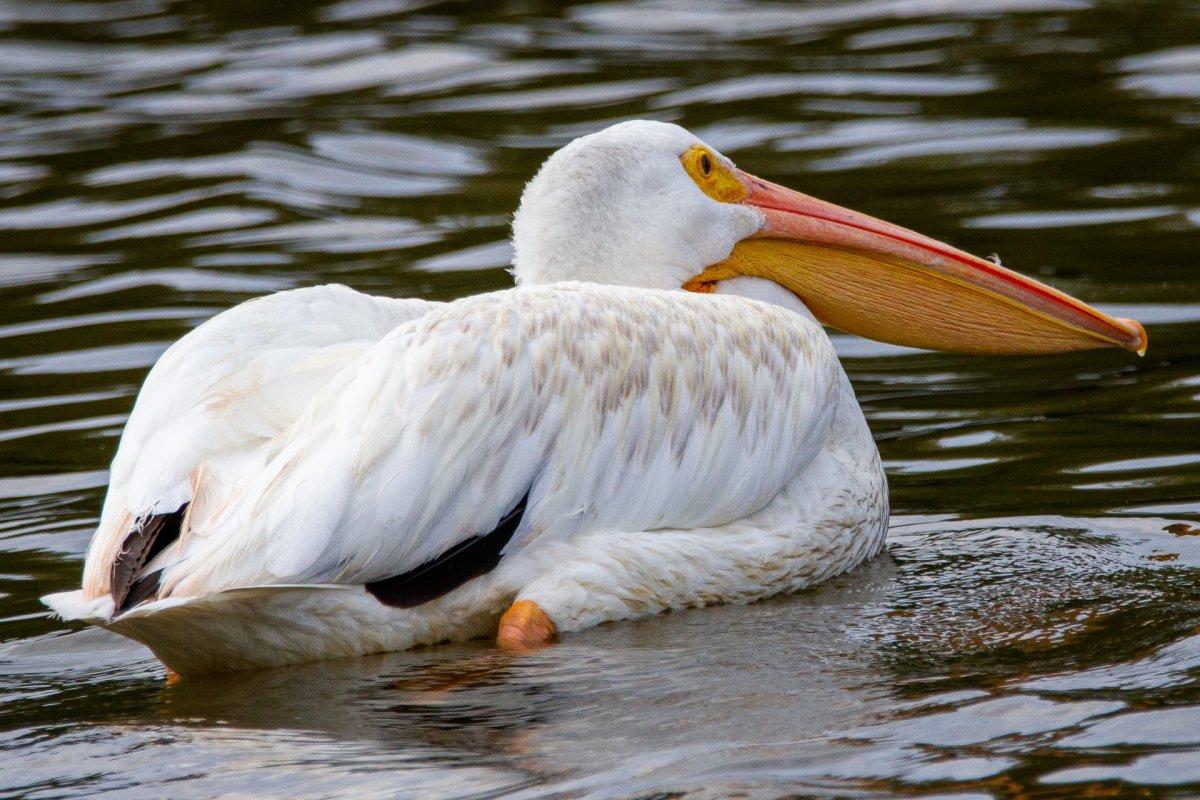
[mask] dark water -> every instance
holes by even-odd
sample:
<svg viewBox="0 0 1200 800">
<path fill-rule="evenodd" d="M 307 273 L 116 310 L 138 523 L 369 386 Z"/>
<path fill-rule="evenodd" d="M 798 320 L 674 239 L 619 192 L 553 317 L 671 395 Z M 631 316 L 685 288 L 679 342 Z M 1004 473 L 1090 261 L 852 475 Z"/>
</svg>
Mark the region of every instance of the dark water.
<svg viewBox="0 0 1200 800">
<path fill-rule="evenodd" d="M 194 797 L 639 797 L 914 796 L 965 797 L 1194 796 L 1200 792 L 1200 524 L 1200 54 L 1200 10 L 1195 3 L 1097 3 L 1090 0 L 862 0 L 844 3 L 459 4 L 372 0 L 237 3 L 226 0 L 0 1 L 0 795 L 45 798 L 76 795 Z M 1152 347 L 1143 360 L 1114 351 L 1043 359 L 981 359 L 902 351 L 840 336 L 838 342 L 889 467 L 896 518 L 887 554 L 860 571 L 802 596 L 599 627 L 536 655 L 509 659 L 481 643 L 170 686 L 146 651 L 96 631 L 70 632 L 42 612 L 37 596 L 75 585 L 118 435 L 144 372 L 167 344 L 218 310 L 263 292 L 336 280 L 375 293 L 447 298 L 508 285 L 506 223 L 524 182 L 550 150 L 578 135 L 635 115 L 682 122 L 755 173 L 952 241 L 1147 323 Z"/>
</svg>

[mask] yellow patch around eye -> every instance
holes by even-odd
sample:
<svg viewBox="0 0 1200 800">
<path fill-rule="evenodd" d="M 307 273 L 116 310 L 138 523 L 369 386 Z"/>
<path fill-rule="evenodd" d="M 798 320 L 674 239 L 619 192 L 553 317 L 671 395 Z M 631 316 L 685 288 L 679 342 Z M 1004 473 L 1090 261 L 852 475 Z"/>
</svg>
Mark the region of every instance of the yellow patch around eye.
<svg viewBox="0 0 1200 800">
<path fill-rule="evenodd" d="M 694 145 L 681 156 L 681 161 L 688 174 L 704 193 L 715 200 L 729 203 L 740 202 L 746 198 L 747 191 L 735 174 L 709 149 L 701 145 Z"/>
</svg>

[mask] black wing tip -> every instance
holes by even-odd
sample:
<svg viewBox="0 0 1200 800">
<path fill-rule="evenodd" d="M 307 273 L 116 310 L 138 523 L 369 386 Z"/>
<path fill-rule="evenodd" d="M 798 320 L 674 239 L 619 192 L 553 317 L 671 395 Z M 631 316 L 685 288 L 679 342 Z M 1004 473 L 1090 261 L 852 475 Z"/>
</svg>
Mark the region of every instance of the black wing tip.
<svg viewBox="0 0 1200 800">
<path fill-rule="evenodd" d="M 519 526 L 530 497 L 528 490 L 516 505 L 490 532 L 472 537 L 463 541 L 427 562 L 405 573 L 365 584 L 365 589 L 383 604 L 398 608 L 413 608 L 443 596 L 473 579 L 491 572 L 500 562 L 503 550 Z"/>
<path fill-rule="evenodd" d="M 163 514 L 154 514 L 138 520 L 125 538 L 111 568 L 111 595 L 118 613 L 123 612 L 144 601 L 153 597 L 157 591 L 162 570 L 138 578 L 144 566 L 179 537 L 184 516 L 189 504 L 184 502 L 176 511 Z"/>
</svg>

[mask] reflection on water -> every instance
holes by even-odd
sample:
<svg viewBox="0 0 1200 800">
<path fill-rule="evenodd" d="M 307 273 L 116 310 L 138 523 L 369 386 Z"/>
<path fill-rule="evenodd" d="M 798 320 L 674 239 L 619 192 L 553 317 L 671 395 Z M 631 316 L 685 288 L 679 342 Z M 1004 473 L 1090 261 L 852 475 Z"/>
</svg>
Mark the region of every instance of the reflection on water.
<svg viewBox="0 0 1200 800">
<path fill-rule="evenodd" d="M 117 795 L 641 797 L 810 795 L 1004 797 L 1177 792 L 1200 788 L 1200 527 L 1200 281 L 1195 274 L 1200 205 L 1195 129 L 1200 122 L 1200 15 L 1193 4 L 1043 0 L 769 3 L 658 2 L 471 4 L 377 0 L 242 5 L 214 0 L 0 1 L 0 722 L 0 793 L 35 798 L 104 791 Z M 97 631 L 67 632 L 39 609 L 37 595 L 75 583 L 117 438 L 143 373 L 170 342 L 220 309 L 261 292 L 336 280 L 372 292 L 447 298 L 508 285 L 506 227 L 522 185 L 549 151 L 579 134 L 636 115 L 680 121 L 757 173 L 988 254 L 1150 326 L 1151 354 L 1138 361 L 1115 353 L 991 360 L 923 353 L 836 336 L 889 468 L 896 518 L 887 555 L 858 572 L 801 596 L 599 627 L 535 655 L 511 659 L 477 643 L 168 686 L 147 651 Z"/>
</svg>

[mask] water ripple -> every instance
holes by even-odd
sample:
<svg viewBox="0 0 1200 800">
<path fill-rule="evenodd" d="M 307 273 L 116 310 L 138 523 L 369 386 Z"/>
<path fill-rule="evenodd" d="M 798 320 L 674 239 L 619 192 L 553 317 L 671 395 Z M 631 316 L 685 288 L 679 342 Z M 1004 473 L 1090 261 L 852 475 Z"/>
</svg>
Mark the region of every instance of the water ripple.
<svg viewBox="0 0 1200 800">
<path fill-rule="evenodd" d="M 1096 3 L 1091 0 L 863 0 L 809 3 L 655 0 L 493 6 L 404 0 L 322 0 L 301 4 L 233 4 L 204 0 L 0 0 L 0 754 L 0 795 L 112 795 L 538 797 L 724 796 L 987 797 L 1186 794 L 1198 786 L 1200 445 L 1200 284 L 1194 270 L 1200 203 L 1195 144 L 1199 18 L 1187 5 Z M 890 472 L 893 528 L 885 555 L 814 590 L 745 607 L 708 608 L 596 628 L 520 658 L 474 643 L 169 686 L 148 650 L 100 631 L 70 631 L 44 613 L 36 597 L 74 585 L 109 475 L 106 468 L 144 372 L 168 344 L 223 308 L 263 292 L 335 281 L 376 293 L 445 299 L 510 286 L 507 228 L 524 183 L 551 149 L 617 120 L 646 116 L 683 123 L 753 173 L 912 227 L 1027 272 L 1151 328 L 1146 358 L 1101 351 L 1042 358 L 974 359 L 833 336 Z"/>
</svg>

